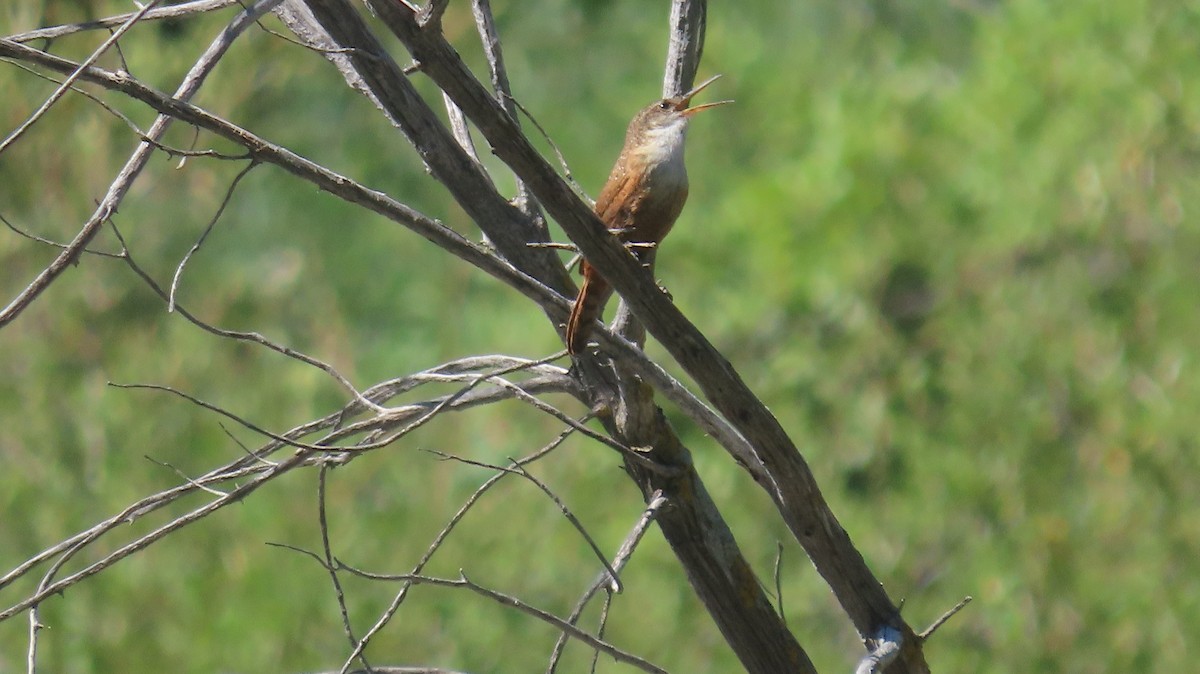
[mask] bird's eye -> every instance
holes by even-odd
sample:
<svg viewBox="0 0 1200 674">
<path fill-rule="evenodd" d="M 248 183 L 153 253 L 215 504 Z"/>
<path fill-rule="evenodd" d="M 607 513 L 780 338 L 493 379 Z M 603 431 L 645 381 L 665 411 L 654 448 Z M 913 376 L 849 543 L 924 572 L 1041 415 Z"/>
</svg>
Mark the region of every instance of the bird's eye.
<svg viewBox="0 0 1200 674">
<path fill-rule="evenodd" d="M 660 102 L 658 107 L 662 110 L 667 110 L 671 108 L 671 102 L 665 99 Z"/>
</svg>

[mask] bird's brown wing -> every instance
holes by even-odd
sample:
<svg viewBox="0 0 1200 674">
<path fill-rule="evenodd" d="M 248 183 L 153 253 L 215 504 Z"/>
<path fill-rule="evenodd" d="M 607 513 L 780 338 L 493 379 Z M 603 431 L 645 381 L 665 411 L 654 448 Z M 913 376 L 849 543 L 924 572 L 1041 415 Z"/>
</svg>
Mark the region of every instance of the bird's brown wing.
<svg viewBox="0 0 1200 674">
<path fill-rule="evenodd" d="M 595 210 L 600 219 L 620 240 L 630 243 L 659 243 L 666 235 L 681 211 L 687 195 L 686 187 L 665 198 L 656 198 L 643 187 L 646 173 L 624 171 L 623 162 L 618 162 L 597 200 Z M 584 281 L 572 310 L 566 329 L 566 339 L 569 352 L 573 354 L 581 351 L 585 344 L 592 325 L 601 315 L 605 304 L 613 292 L 610 284 L 585 260 L 581 265 Z M 646 262 L 649 250 L 643 247 L 633 249 L 634 254 Z"/>
<path fill-rule="evenodd" d="M 596 203 L 596 214 L 623 242 L 658 243 L 663 240 L 680 214 L 687 196 L 687 185 L 666 192 L 659 190 L 651 192 L 645 189 L 644 184 L 647 178 L 644 172 L 629 173 L 618 167 L 610 177 Z"/>
<path fill-rule="evenodd" d="M 612 292 L 611 285 L 584 259 L 580 269 L 584 279 L 568 320 L 565 333 L 568 350 L 571 354 L 579 353 L 585 345 L 593 323 L 602 315 L 603 309 Z M 624 170 L 618 162 L 596 201 L 595 212 L 604 224 L 619 238 L 625 239 L 625 233 L 631 230 L 637 208 L 635 195 L 640 191 L 637 178 Z"/>
<path fill-rule="evenodd" d="M 638 207 L 638 195 L 644 191 L 640 189 L 641 185 L 640 174 L 635 174 L 624 170 L 623 163 L 618 163 L 606 182 L 596 203 L 595 212 L 608 228 L 618 233 L 627 229 L 634 224 L 633 219 Z"/>
</svg>

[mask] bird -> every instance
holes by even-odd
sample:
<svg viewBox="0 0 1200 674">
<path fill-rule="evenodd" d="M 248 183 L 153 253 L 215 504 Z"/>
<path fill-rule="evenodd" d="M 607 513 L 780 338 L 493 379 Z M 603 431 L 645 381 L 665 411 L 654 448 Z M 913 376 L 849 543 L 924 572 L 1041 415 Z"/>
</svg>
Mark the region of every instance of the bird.
<svg viewBox="0 0 1200 674">
<path fill-rule="evenodd" d="M 718 79 L 718 74 L 679 96 L 663 98 L 638 112 L 628 126 L 623 147 L 595 204 L 595 213 L 610 231 L 631 248 L 640 261 L 646 262 L 650 253 L 668 234 L 683 209 L 689 189 L 684 153 L 686 134 L 691 117 L 698 112 L 733 102 L 726 100 L 689 107 L 693 97 Z M 600 316 L 614 289 L 585 258 L 581 265 L 583 281 L 566 325 L 565 338 L 568 352 L 574 355 L 583 352 L 593 324 Z"/>
</svg>

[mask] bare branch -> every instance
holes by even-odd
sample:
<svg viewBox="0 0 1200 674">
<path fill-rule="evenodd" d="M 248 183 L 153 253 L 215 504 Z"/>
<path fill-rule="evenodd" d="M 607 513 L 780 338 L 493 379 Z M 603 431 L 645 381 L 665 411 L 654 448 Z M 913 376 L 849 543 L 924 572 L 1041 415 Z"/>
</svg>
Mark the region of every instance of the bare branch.
<svg viewBox="0 0 1200 674">
<path fill-rule="evenodd" d="M 170 470 L 187 483 L 200 490 L 215 496 L 220 497 L 227 496 L 226 492 L 207 486 L 195 480 L 176 467 L 168 463 L 161 461 L 149 456 L 145 456 L 147 460 L 155 464 Z"/>
<path fill-rule="evenodd" d="M 563 177 L 578 196 L 587 203 L 589 208 L 594 208 L 595 203 L 579 183 L 575 180 L 574 175 L 564 155 L 561 150 L 535 116 L 513 96 L 507 95 L 504 100 L 520 111 L 535 127 L 544 141 L 548 144 L 555 156 L 563 173 Z M 551 247 L 560 246 L 573 251 L 577 250 L 576 246 L 570 243 L 564 244 L 557 244 L 553 242 L 529 242 L 529 246 L 537 246 L 541 245 Z M 517 180 L 522 187 L 524 183 L 518 176 Z M 517 118 L 514 112 L 512 117 Z M 567 264 L 568 268 L 573 265 Z"/>
<path fill-rule="evenodd" d="M 751 445 L 767 470 L 768 480 L 759 483 L 771 496 L 793 535 L 801 543 L 862 636 L 873 634 L 884 625 L 891 625 L 907 634 L 912 632 L 830 509 L 803 457 L 778 421 L 748 387 L 729 362 L 659 289 L 648 271 L 611 236 L 514 127 L 512 121 L 485 92 L 443 37 L 420 29 L 412 12 L 394 3 L 368 0 L 382 19 L 423 66 L 423 71 L 454 99 L 492 145 L 494 153 L 527 181 L 532 191 L 586 257 L 629 303 L 636 316 L 698 384 L 703 392 Z M 924 663 L 917 640 L 905 638 L 905 647 L 914 649 L 901 663 Z"/>
<path fill-rule="evenodd" d="M 927 640 L 935 631 L 973 600 L 973 596 L 966 596 L 953 607 L 947 611 L 922 632 L 918 635 L 921 640 Z"/>
<path fill-rule="evenodd" d="M 627 564 L 638 544 L 642 539 L 659 512 L 668 502 L 661 492 L 656 492 L 649 501 L 641 516 L 621 545 L 610 567 L 619 573 Z M 602 572 L 580 599 L 567 618 L 571 624 L 576 624 L 583 611 L 592 598 L 602 589 L 612 592 L 618 589 L 613 582 L 614 578 L 606 572 Z M 550 657 L 547 674 L 554 674 L 569 637 L 564 632 L 557 641 Z"/>
<path fill-rule="evenodd" d="M 152 143 L 142 142 L 119 173 L 95 211 L 66 249 L 0 312 L 0 329 L 12 321 L 30 304 L 71 264 L 75 261 L 106 220 L 113 214 L 148 160 L 153 148 Z M 173 99 L 185 102 L 195 94 L 209 73 L 237 37 L 262 14 L 282 0 L 260 0 L 241 13 L 214 41 L 185 77 Z M 97 50 L 92 59 L 81 64 L 72 64 L 69 76 L 59 90 L 65 92 L 70 84 L 80 78 L 85 79 L 93 69 L 91 62 L 101 54 L 103 50 Z M 153 140 L 159 140 L 169 127 L 173 117 L 163 113 L 155 121 L 146 135 Z M 128 20 L 105 45 L 110 44 L 159 1 L 154 0 Z M 14 56 L 5 52 L 12 48 L 22 51 L 30 49 L 8 40 L 0 40 L 0 54 Z M 59 59 L 59 65 L 70 63 Z M 16 133 L 9 138 L 16 139 Z M 5 145 L 0 145 L 1 153 Z"/>
<path fill-rule="evenodd" d="M 141 22 L 165 19 L 175 19 L 223 9 L 233 6 L 244 6 L 245 0 L 194 0 L 159 8 L 151 8 L 92 21 L 43 28 L 7 36 L 10 41 L 21 43 L 37 40 L 47 40 L 91 30 L 115 28 L 124 24 L 139 14 Z"/>
<path fill-rule="evenodd" d="M 484 53 L 488 64 L 492 87 L 499 102 L 519 126 L 519 121 L 504 61 L 498 32 L 489 0 L 472 0 L 472 11 L 480 37 Z M 541 235 L 538 239 L 548 239 L 549 235 L 544 218 L 536 201 L 523 181 L 517 176 L 516 181 L 517 196 L 514 202 L 520 210 L 532 219 Z"/>
<path fill-rule="evenodd" d="M 231 200 L 236 189 L 244 177 L 259 164 L 252 161 L 232 179 L 218 208 L 199 237 L 180 262 L 172 279 L 167 308 L 168 313 L 173 313 L 176 303 L 176 296 L 179 282 L 186 264 L 200 248 L 219 220 Z"/>
<path fill-rule="evenodd" d="M 340 412 L 301 425 L 261 448 L 229 464 L 213 470 L 198 478 L 187 478 L 187 483 L 139 500 L 108 519 L 30 558 L 0 578 L 0 590 L 46 561 L 60 555 L 71 556 L 113 530 L 170 504 L 185 496 L 221 483 L 243 479 L 282 474 L 294 466 L 294 462 L 307 463 L 312 454 L 301 451 L 278 463 L 266 461 L 264 457 L 282 448 L 303 445 L 299 439 L 317 431 L 334 427 L 343 416 Z M 548 367 L 533 361 L 495 357 L 465 359 L 441 366 L 435 370 L 480 367 L 485 363 L 504 363 L 513 370 L 524 367 L 540 371 Z M 457 410 L 512 397 L 511 389 L 495 388 L 490 394 L 473 397 L 468 394 L 446 408 Z M 388 424 L 401 424 L 406 419 L 419 418 L 428 413 L 431 404 L 417 404 L 391 411 Z M 540 390 L 544 385 L 555 391 L 571 381 L 564 375 L 548 378 L 543 374 L 521 383 L 528 390 Z M 366 395 L 385 399 L 399 389 L 410 388 L 396 382 L 388 382 L 369 389 Z M 346 435 L 342 433 L 327 436 L 308 446 L 322 450 L 316 456 L 324 456 L 329 449 L 324 445 Z M 568 429 L 552 445 L 528 460 L 539 458 L 555 446 L 573 430 Z M 234 498 L 239 492 L 235 490 L 224 495 L 222 499 Z M 127 551 L 132 553 L 141 547 Z"/>
<path fill-rule="evenodd" d="M 346 57 L 357 79 L 414 146 L 434 177 L 445 186 L 501 254 L 515 266 L 559 291 L 573 294 L 574 290 L 561 263 L 552 251 L 528 248 L 528 242 L 547 238 L 529 218 L 497 193 L 489 176 L 471 159 L 401 71 L 347 0 L 304 0 L 312 15 L 333 44 L 342 47 L 354 47 L 355 51 Z M 435 33 L 437 29 L 430 27 L 427 32 Z"/>
<path fill-rule="evenodd" d="M 464 672 L 436 667 L 394 666 L 374 666 L 369 669 L 359 669 L 335 672 L 331 671 L 316 673 L 319 674 L 468 674 Z"/>
<path fill-rule="evenodd" d="M 560 511 L 569 522 L 580 534 L 604 567 L 616 592 L 620 592 L 622 588 L 617 572 L 608 562 L 598 545 L 583 525 L 556 493 L 526 470 L 517 460 L 509 458 L 513 467 L 505 467 L 455 456 L 433 450 L 426 450 L 446 459 L 453 460 L 469 465 L 487 468 L 498 471 L 509 472 L 520 476 L 531 482 L 549 498 L 553 501 Z"/>
<path fill-rule="evenodd" d="M 168 146 L 148 137 L 134 121 L 98 97 L 88 91 L 73 85 L 70 88 L 72 92 L 83 96 L 99 106 L 113 116 L 120 120 L 134 132 L 140 140 L 151 144 L 171 156 L 194 157 L 206 157 L 227 160 L 242 160 L 250 158 L 248 154 L 238 155 L 228 155 L 212 150 L 184 150 Z M 19 62 L 11 62 L 14 66 L 31 74 L 36 77 L 61 85 L 64 81 L 49 76 Z"/>
<path fill-rule="evenodd" d="M 59 248 L 67 248 L 66 244 L 35 235 L 18 227 L 0 213 L 0 221 L 12 231 L 19 236 L 39 243 Z M 82 252 L 87 254 L 110 258 L 121 258 L 121 253 L 113 253 L 85 248 Z"/>
<path fill-rule="evenodd" d="M 582 433 L 618 451 L 625 458 L 639 464 L 649 470 L 665 475 L 678 474 L 678 470 L 655 463 L 639 452 L 639 448 L 629 447 L 607 436 L 595 432 L 580 424 L 558 409 L 519 389 L 514 391 L 514 395 L 519 399 L 569 425 L 573 426 Z M 506 388 L 513 385 L 503 380 L 494 379 L 497 383 Z"/>
<path fill-rule="evenodd" d="M 166 392 L 184 399 L 193 404 L 225 417 L 248 429 L 273 440 L 299 449 L 317 452 L 346 450 L 362 451 L 383 446 L 388 443 L 374 443 L 366 447 L 358 446 L 350 448 L 316 445 L 302 442 L 290 438 L 285 434 L 278 434 L 268 430 L 232 412 L 212 403 L 205 401 L 173 387 L 155 384 L 121 384 L 108 381 L 108 385 L 115 388 L 135 390 L 140 389 Z"/>
<path fill-rule="evenodd" d="M 38 636 L 40 632 L 45 626 L 40 621 L 39 617 L 40 611 L 38 606 L 35 606 L 30 609 L 29 616 L 29 633 L 27 653 L 27 674 L 35 674 L 36 670 L 38 647 Z"/>
<path fill-rule="evenodd" d="M 321 560 L 329 574 L 331 583 L 334 589 L 337 602 L 343 625 L 343 629 L 352 648 L 359 644 L 350 622 L 349 611 L 345 599 L 345 594 L 339 577 L 336 568 L 337 563 L 332 551 L 326 508 L 326 486 L 329 464 L 325 463 L 320 466 L 318 482 L 318 520 L 321 537 L 323 558 Z M 368 671 L 373 670 L 364 652 L 359 651 L 358 658 L 364 668 Z"/>
<path fill-rule="evenodd" d="M 94 50 L 92 54 L 79 65 L 27 120 L 0 142 L 0 156 L 4 153 L 8 148 L 49 111 L 66 93 L 75 81 L 79 79 L 85 69 L 92 65 L 118 41 L 133 25 L 162 0 L 151 0 L 137 12 L 133 14 L 111 34 L 107 40 Z"/>
<path fill-rule="evenodd" d="M 516 289 L 561 319 L 565 319 L 570 303 L 564 295 L 514 267 L 486 249 L 471 242 L 449 228 L 379 191 L 368 188 L 188 103 L 162 94 L 138 82 L 127 74 L 113 73 L 94 67 L 85 70 L 84 79 L 124 93 L 149 105 L 160 112 L 213 132 L 250 150 L 255 159 L 278 166 L 334 195 L 398 222 L 459 258 L 472 264 Z M 76 67 L 73 62 L 21 45 L 0 39 L 0 55 L 30 61 L 59 72 L 71 72 Z M 556 263 L 564 283 L 568 282 L 560 264 Z"/>
<path fill-rule="evenodd" d="M 419 574 L 429 562 L 458 524 L 481 497 L 511 471 L 497 471 L 497 472 L 477 489 L 458 510 L 430 545 L 412 570 L 411 574 Z M 343 665 L 342 672 L 347 671 L 350 665 L 366 647 L 371 639 L 388 624 L 406 598 L 412 586 L 411 582 L 405 582 L 388 607 L 358 643 Z M 527 465 L 541 459 L 560 446 L 562 442 L 574 432 L 573 428 L 567 428 L 548 444 L 532 454 L 520 460 L 519 465 Z M 340 564 L 339 568 L 343 568 L 357 575 L 370 578 L 381 578 L 352 568 L 344 564 Z"/>
<path fill-rule="evenodd" d="M 668 97 L 677 95 L 690 89 L 693 83 L 703 52 L 706 24 L 706 2 L 702 0 L 675 0 L 672 4 L 670 20 L 670 39 L 663 84 L 663 96 Z"/>
<path fill-rule="evenodd" d="M 618 661 L 626 663 L 645 671 L 657 674 L 667 674 L 665 670 L 633 654 L 620 649 L 580 629 L 549 612 L 531 605 L 516 597 L 487 588 L 471 581 L 460 570 L 460 577 L 456 579 L 442 578 L 412 574 L 393 576 L 387 579 L 407 582 L 418 585 L 425 584 L 453 588 L 464 588 L 490 599 L 502 605 L 516 609 L 548 624 L 595 649 L 602 651 Z"/>
<path fill-rule="evenodd" d="M 193 324 L 205 331 L 221 337 L 257 344 L 275 352 L 316 368 L 326 373 L 341 385 L 363 406 L 378 411 L 384 411 L 380 407 L 364 397 L 353 384 L 332 365 L 286 346 L 277 343 L 256 332 L 245 332 L 226 330 L 204 322 L 181 306 L 175 306 L 177 313 Z M 126 265 L 164 301 L 170 303 L 170 297 L 146 271 L 135 261 L 123 236 L 114 221 L 110 219 L 110 226 L 123 247 L 119 257 L 125 261 Z"/>
<path fill-rule="evenodd" d="M 514 470 L 534 484 L 556 504 L 560 511 L 585 540 L 609 575 L 611 583 L 615 592 L 620 592 L 624 589 L 619 578 L 619 572 L 610 565 L 596 542 L 583 525 L 560 498 L 547 486 L 514 460 L 510 459 Z"/>
<path fill-rule="evenodd" d="M 562 319 L 569 309 L 569 300 L 536 280 L 520 272 L 490 253 L 437 222 L 422 215 L 382 193 L 365 187 L 197 108 L 154 92 L 129 78 L 91 68 L 84 77 L 90 81 L 122 91 L 150 105 L 161 112 L 174 114 L 181 119 L 211 131 L 252 151 L 257 159 L 276 165 L 352 203 L 356 203 L 405 225 L 422 236 L 506 283 L 545 307 L 552 307 Z M 761 482 L 766 478 L 753 449 L 731 425 L 715 413 L 658 365 L 647 359 L 640 349 L 604 329 L 595 334 L 606 347 L 627 359 L 647 381 L 679 406 L 681 410 L 724 446 Z M 0 55 L 26 59 L 56 70 L 69 72 L 75 68 L 71 62 L 25 47 L 0 40 Z M 254 340 L 256 333 L 246 333 Z"/>
<path fill-rule="evenodd" d="M 121 560 L 146 548 L 152 544 L 178 530 L 203 518 L 220 509 L 245 497 L 270 480 L 302 464 L 306 456 L 299 453 L 269 470 L 263 471 L 253 479 L 231 491 L 226 495 L 188 513 L 119 548 L 100 560 L 89 565 L 77 572 L 55 582 L 46 582 L 77 552 L 111 528 L 112 520 L 98 525 L 81 537 L 65 551 L 47 574 L 42 586 L 32 595 L 0 612 L 0 622 L 39 604 L 48 597 L 58 594 L 75 583 L 101 572 Z"/>
</svg>

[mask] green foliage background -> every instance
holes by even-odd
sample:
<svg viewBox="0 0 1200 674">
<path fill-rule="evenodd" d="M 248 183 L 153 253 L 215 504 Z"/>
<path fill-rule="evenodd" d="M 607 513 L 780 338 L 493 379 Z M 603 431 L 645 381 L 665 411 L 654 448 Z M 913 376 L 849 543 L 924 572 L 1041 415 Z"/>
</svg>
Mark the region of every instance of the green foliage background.
<svg viewBox="0 0 1200 674">
<path fill-rule="evenodd" d="M 801 445 L 835 510 L 912 624 L 923 626 L 968 593 L 977 599 L 926 646 L 935 671 L 1184 672 L 1200 651 L 1200 471 L 1195 430 L 1200 398 L 1200 235 L 1195 224 L 1200 123 L 1200 3 L 1167 0 L 915 2 L 713 3 L 703 73 L 725 73 L 713 94 L 739 103 L 696 119 L 690 139 L 691 203 L 660 257 L 658 272 L 682 308 L 726 353 Z M 343 395 L 326 376 L 260 349 L 215 339 L 166 309 L 121 263 L 87 256 L 0 337 L 0 565 L 5 569 L 179 478 L 144 455 L 194 475 L 241 452 L 212 416 L 169 396 L 107 388 L 106 381 L 172 384 L 279 431 L 340 406 Z M 539 357 L 560 347 L 540 313 L 521 298 L 393 224 L 350 208 L 267 167 L 249 175 L 182 281 L 181 303 L 218 326 L 256 331 L 335 364 L 361 387 L 457 357 L 495 352 Z M 317 564 L 266 541 L 317 549 L 314 473 L 299 473 L 43 605 L 44 671 L 312 671 L 339 666 L 347 650 L 331 588 Z M 564 150 L 580 183 L 597 192 L 632 112 L 658 94 L 667 3 L 542 0 L 495 4 L 516 94 Z M 318 57 L 262 32 L 245 39 L 205 87 L 197 102 L 472 234 L 475 228 L 424 174 L 405 142 Z M 514 404 L 446 420 L 334 473 L 329 492 L 335 545 L 345 562 L 378 571 L 403 572 L 485 474 L 416 451 L 430 447 L 497 463 L 547 443 L 558 430 L 548 419 Z M 88 100 L 73 96 L 0 159 L 0 215 L 41 237 L 70 239 L 135 143 L 127 128 Z M 512 481 L 484 500 L 429 571 L 472 578 L 563 613 L 598 570 L 585 545 L 534 487 Z M 473 596 L 422 587 L 370 650 L 374 663 L 435 663 L 468 671 L 539 671 L 555 635 L 546 627 Z M 848 671 L 859 650 L 853 631 L 762 495 L 718 448 L 678 418 L 709 486 L 764 579 L 783 540 L 783 597 L 790 624 L 822 671 Z M 614 642 L 678 672 L 733 672 L 738 666 L 687 587 L 667 547 L 652 533 L 628 572 L 607 633 Z M 216 209 L 239 165 L 157 157 L 116 218 L 139 261 L 164 284 Z M 536 469 L 610 550 L 640 513 L 640 500 L 608 450 L 576 439 Z M 141 26 L 122 46 L 132 73 L 169 91 L 230 14 L 198 21 Z M 128 10 L 128 3 L 19 0 L 0 8 L 0 34 Z M 0 230 L 0 289 L 10 299 L 52 258 L 55 250 Z M 14 130 L 53 86 L 0 63 L 0 123 Z M 23 671 L 26 622 L 0 623 L 0 673 Z M 390 599 L 391 588 L 350 581 L 359 634 Z M 456 1 L 445 21 L 450 38 L 479 65 L 469 11 Z M 81 58 L 98 43 L 95 35 L 56 42 L 54 51 Z M 564 671 L 581 671 L 588 655 L 574 646 Z M 107 98 L 145 127 L 147 111 Z M 0 591 L 5 608 L 32 585 Z M 188 146 L 192 133 L 177 127 L 170 142 Z M 107 232 L 95 248 L 117 249 Z M 603 658 L 600 671 L 626 671 Z"/>
</svg>

